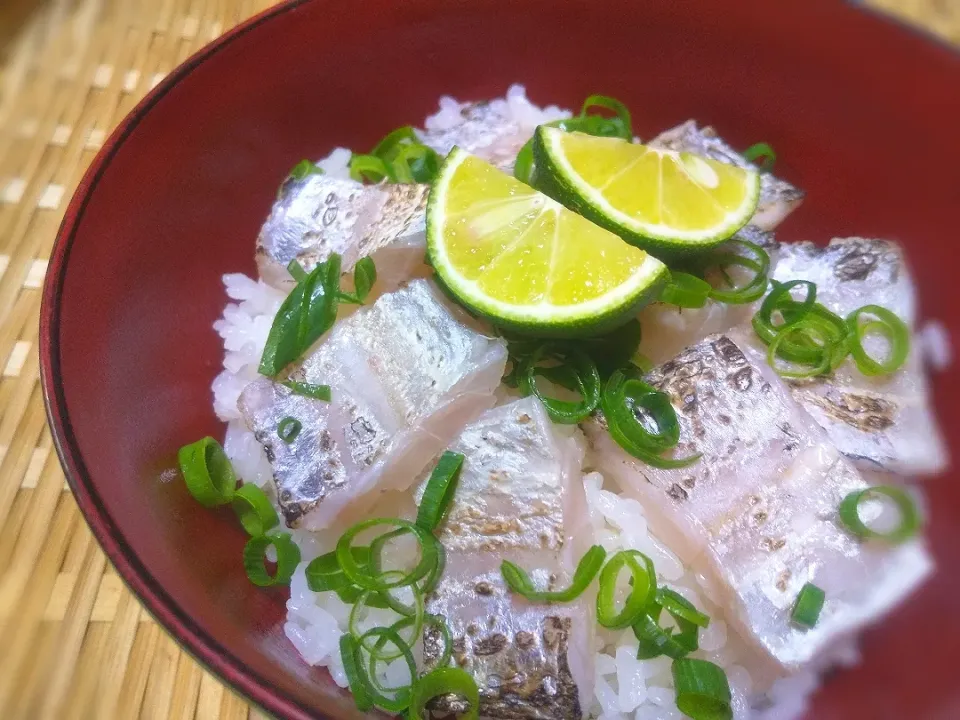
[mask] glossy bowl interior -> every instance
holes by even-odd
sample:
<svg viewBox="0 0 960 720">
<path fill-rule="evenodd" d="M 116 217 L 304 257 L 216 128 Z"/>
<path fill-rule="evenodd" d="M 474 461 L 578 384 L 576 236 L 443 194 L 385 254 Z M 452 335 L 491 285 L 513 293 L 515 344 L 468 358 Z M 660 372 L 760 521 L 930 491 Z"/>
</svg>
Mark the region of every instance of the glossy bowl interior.
<svg viewBox="0 0 960 720">
<path fill-rule="evenodd" d="M 211 326 L 226 302 L 219 276 L 230 271 L 254 272 L 253 241 L 286 171 L 302 157 L 322 157 L 335 145 L 365 149 L 396 125 L 421 122 L 444 92 L 466 99 L 501 96 L 512 81 L 525 82 L 534 101 L 575 107 L 590 92 L 612 93 L 630 104 L 641 137 L 691 117 L 714 124 L 739 147 L 764 139 L 778 148 L 778 172 L 808 192 L 806 203 L 782 228 L 780 239 L 825 241 L 834 235 L 878 235 L 903 241 L 919 281 L 923 308 L 960 333 L 954 248 L 958 196 L 960 55 L 912 32 L 841 2 L 774 3 L 767 0 L 597 3 L 553 0 L 366 0 L 362 3 L 309 0 L 277 7 L 220 40 L 170 75 L 115 132 L 79 188 L 69 208 L 48 274 L 42 317 L 42 370 L 51 423 L 72 488 L 85 515 L 118 570 L 155 616 L 204 663 L 278 717 L 355 717 L 358 713 L 325 673 L 305 666 L 281 632 L 286 592 L 256 589 L 245 579 L 240 560 L 244 537 L 230 511 L 210 513 L 190 500 L 181 482 L 163 480 L 178 447 L 205 434 L 223 434 L 211 408 L 210 382 L 221 367 L 221 345 Z M 957 619 L 960 495 L 955 474 L 930 482 L 931 541 L 942 570 L 926 588 L 865 639 L 863 666 L 837 675 L 818 696 L 810 718 L 960 717 L 960 692 L 954 677 L 960 654 L 960 626 Z M 960 442 L 960 386 L 956 370 L 936 379 L 936 400 L 952 446 Z"/>
</svg>

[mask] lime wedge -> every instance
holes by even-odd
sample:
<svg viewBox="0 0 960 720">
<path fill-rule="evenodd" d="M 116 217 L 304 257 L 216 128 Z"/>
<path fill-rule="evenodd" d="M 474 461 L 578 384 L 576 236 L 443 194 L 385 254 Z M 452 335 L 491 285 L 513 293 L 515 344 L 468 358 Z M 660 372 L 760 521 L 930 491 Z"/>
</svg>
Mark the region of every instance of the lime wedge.
<svg viewBox="0 0 960 720">
<path fill-rule="evenodd" d="M 567 206 L 630 242 L 655 254 L 669 256 L 710 248 L 729 238 L 748 222 L 756 210 L 760 193 L 759 173 L 689 153 L 658 149 L 613 138 L 598 137 L 541 126 L 534 139 L 535 185 Z"/>
<path fill-rule="evenodd" d="M 456 147 L 447 158 L 433 186 L 427 208 L 427 235 L 428 257 L 443 285 L 464 305 L 498 325 L 547 337 L 584 336 L 604 331 L 632 317 L 642 305 L 656 298 L 669 273 L 661 262 L 573 212 L 551 198 Z"/>
</svg>

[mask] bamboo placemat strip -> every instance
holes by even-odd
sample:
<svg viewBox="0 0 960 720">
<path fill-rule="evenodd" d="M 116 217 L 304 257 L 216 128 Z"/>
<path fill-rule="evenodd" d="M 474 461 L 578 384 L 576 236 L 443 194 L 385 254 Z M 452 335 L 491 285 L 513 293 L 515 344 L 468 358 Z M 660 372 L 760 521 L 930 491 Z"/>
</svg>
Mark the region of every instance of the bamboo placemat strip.
<svg viewBox="0 0 960 720">
<path fill-rule="evenodd" d="M 54 237 L 71 192 L 110 131 L 150 89 L 192 53 L 231 27 L 272 4 L 270 0 L 33 0 L 33 9 L 23 9 L 32 0 L 0 0 L 0 17 L 28 17 L 19 30 L 0 34 L 14 39 L 0 51 L 0 719 L 139 718 L 161 720 L 259 720 L 266 717 L 203 670 L 158 627 L 127 590 L 94 541 L 66 487 L 45 423 L 38 378 L 37 340 L 40 291 Z M 960 43 L 960 0 L 872 0 L 871 4 L 924 27 L 946 39 Z M 19 12 L 4 15 L 6 6 Z"/>
</svg>

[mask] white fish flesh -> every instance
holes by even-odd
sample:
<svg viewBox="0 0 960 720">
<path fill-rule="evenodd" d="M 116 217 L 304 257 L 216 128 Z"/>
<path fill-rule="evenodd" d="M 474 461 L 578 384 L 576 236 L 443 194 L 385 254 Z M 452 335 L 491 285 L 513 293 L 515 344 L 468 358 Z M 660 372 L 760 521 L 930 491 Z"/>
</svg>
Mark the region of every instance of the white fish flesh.
<svg viewBox="0 0 960 720">
<path fill-rule="evenodd" d="M 317 350 L 308 355 L 290 375 L 295 381 L 331 385 L 331 403 L 295 394 L 283 385 L 266 378 L 250 383 L 240 396 L 239 407 L 247 425 L 264 448 L 273 470 L 278 502 L 290 527 L 321 530 L 343 515 L 361 513 L 384 490 L 409 488 L 419 473 L 462 427 L 492 405 L 507 357 L 504 341 L 487 336 L 473 327 L 468 317 L 447 302 L 428 280 L 418 279 L 338 322 Z M 276 433 L 280 422 L 290 416 L 302 425 L 299 434 L 287 444 Z"/>
<path fill-rule="evenodd" d="M 832 442 L 861 468 L 914 476 L 933 474 L 944 470 L 948 463 L 948 451 L 937 426 L 919 344 L 914 342 L 906 364 L 897 373 L 882 377 L 867 377 L 858 371 L 852 359 L 845 362 L 832 376 L 790 382 L 794 396 L 825 429 Z M 892 241 L 859 238 L 835 238 L 826 248 L 809 243 L 783 244 L 772 276 L 779 281 L 802 279 L 817 283 L 817 301 L 842 317 L 865 305 L 872 304 L 884 307 L 898 315 L 908 326 L 915 341 L 917 314 L 914 284 L 900 247 Z M 882 356 L 883 342 L 873 350 Z M 872 350 L 868 337 L 867 350 Z"/>
<path fill-rule="evenodd" d="M 508 591 L 499 569 L 501 561 L 508 558 L 529 572 L 537 585 L 556 589 L 568 586 L 578 561 L 592 543 L 592 533 L 580 471 L 580 456 L 573 438 L 560 436 L 537 399 L 528 398 L 489 410 L 462 432 L 449 448 L 466 456 L 455 499 L 437 534 L 447 551 L 446 570 L 434 593 L 428 599 L 428 612 L 444 617 L 452 635 L 455 663 L 473 675 L 481 692 L 480 716 L 526 720 L 551 720 L 555 718 L 580 718 L 590 706 L 593 696 L 594 619 L 592 598 L 586 592 L 577 602 L 557 605 L 532 604 Z M 425 636 L 424 653 L 428 666 L 443 651 L 439 633 L 432 631 Z M 448 701 L 437 709 L 448 711 L 459 709 Z"/>
<path fill-rule="evenodd" d="M 351 270 L 356 262 L 366 256 L 372 256 L 377 267 L 379 292 L 388 292 L 405 280 L 425 273 L 425 211 L 429 186 L 416 184 L 393 184 L 365 185 L 352 180 L 342 180 L 315 174 L 298 181 L 286 181 L 257 239 L 256 256 L 261 277 L 265 282 L 281 289 L 290 289 L 295 282 L 286 267 L 295 259 L 308 272 L 335 252 L 341 254 L 343 272 Z"/>
<path fill-rule="evenodd" d="M 902 600 L 932 571 L 932 561 L 918 540 L 893 548 L 860 542 L 838 522 L 838 504 L 848 493 L 867 487 L 859 473 L 828 440 L 823 430 L 792 398 L 787 388 L 764 362 L 753 359 L 726 336 L 711 336 L 649 373 L 646 380 L 669 396 L 682 429 L 677 457 L 702 452 L 700 460 L 686 468 L 662 470 L 644 464 L 621 450 L 611 439 L 601 416 L 583 425 L 591 447 L 587 463 L 608 474 L 643 504 L 652 528 L 691 568 L 714 580 L 730 621 L 757 652 L 757 661 L 770 678 L 804 665 L 839 637 L 856 631 Z M 792 624 L 789 616 L 800 589 L 809 581 L 825 590 L 826 602 L 817 625 L 806 631 Z"/>
<path fill-rule="evenodd" d="M 638 350 L 645 359 L 654 364 L 665 362 L 686 348 L 711 334 L 726 332 L 737 327 L 749 324 L 761 301 L 744 304 L 730 304 L 710 300 L 701 308 L 680 308 L 676 306 L 658 302 L 646 306 L 638 316 L 642 329 L 641 341 Z M 771 256 L 771 263 L 775 262 L 778 246 L 772 234 L 747 225 L 733 237 L 757 244 Z"/>
<path fill-rule="evenodd" d="M 678 126 L 662 133 L 652 140 L 649 144 L 654 147 L 683 152 L 689 152 L 709 157 L 718 161 L 744 168 L 754 169 L 757 167 L 745 158 L 719 137 L 716 131 L 710 126 L 698 127 L 696 121 L 690 120 Z M 805 196 L 803 191 L 769 173 L 761 173 L 761 194 L 757 210 L 750 223 L 764 230 L 773 230 L 792 212 L 801 204 Z"/>
</svg>

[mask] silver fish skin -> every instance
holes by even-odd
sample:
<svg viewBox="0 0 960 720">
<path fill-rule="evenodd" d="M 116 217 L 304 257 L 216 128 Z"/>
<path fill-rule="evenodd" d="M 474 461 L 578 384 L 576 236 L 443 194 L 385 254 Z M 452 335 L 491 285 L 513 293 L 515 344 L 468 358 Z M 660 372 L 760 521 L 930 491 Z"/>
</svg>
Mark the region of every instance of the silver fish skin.
<svg viewBox="0 0 960 720">
<path fill-rule="evenodd" d="M 463 104 L 460 109 L 460 121 L 449 128 L 418 131 L 424 144 L 445 156 L 456 146 L 485 160 L 505 172 L 512 173 L 516 157 L 522 147 L 531 138 L 535 128 L 521 125 L 508 114 L 506 105 L 484 101 Z"/>
<path fill-rule="evenodd" d="M 719 137 L 718 133 L 710 126 L 699 127 L 693 119 L 662 133 L 648 143 L 653 147 L 702 155 L 729 164 L 748 169 L 756 169 L 756 166 L 745 158 Z M 762 173 L 760 177 L 761 181 L 761 194 L 759 204 L 755 214 L 750 222 L 763 230 L 773 230 L 792 212 L 801 204 L 805 196 L 803 191 L 769 173 Z"/>
<path fill-rule="evenodd" d="M 679 354 L 682 350 L 710 334 L 726 332 L 740 326 L 749 326 L 750 320 L 762 301 L 743 304 L 731 304 L 708 300 L 703 308 L 683 308 L 659 302 L 652 303 L 641 310 L 638 318 L 642 327 L 641 342 L 638 349 L 640 354 L 653 364 L 660 364 Z M 761 230 L 754 226 L 745 226 L 733 238 L 755 243 L 771 255 L 771 263 L 775 263 L 779 246 L 772 233 Z"/>
<path fill-rule="evenodd" d="M 937 425 L 927 378 L 919 347 L 914 343 L 906 364 L 891 376 L 868 377 L 858 371 L 850 358 L 830 376 L 789 382 L 795 399 L 824 427 L 831 441 L 861 469 L 913 476 L 941 473 L 949 463 L 949 452 Z M 777 280 L 806 279 L 817 284 L 817 300 L 842 317 L 865 305 L 872 304 L 887 308 L 904 320 L 913 334 L 916 328 L 917 312 L 915 287 L 901 247 L 892 241 L 854 237 L 833 239 L 826 248 L 809 243 L 783 244 L 772 276 Z M 884 349 L 883 341 L 867 337 L 866 346 L 882 356 Z"/>
<path fill-rule="evenodd" d="M 755 650 L 758 673 L 768 681 L 805 665 L 833 642 L 876 619 L 911 593 L 932 572 L 932 560 L 919 540 L 893 547 L 862 543 L 840 525 L 837 506 L 848 493 L 868 487 L 859 473 L 828 440 L 823 430 L 793 399 L 786 387 L 764 362 L 753 359 L 728 337 L 715 334 L 647 374 L 646 380 L 669 396 L 682 429 L 676 457 L 703 453 L 697 462 L 685 468 L 664 470 L 645 465 L 620 449 L 610 437 L 601 416 L 583 426 L 591 446 L 586 463 L 613 477 L 624 491 L 643 503 L 652 529 L 689 565 L 713 580 L 721 595 L 728 621 Z M 804 630 L 791 623 L 790 614 L 801 587 L 809 581 L 825 590 L 826 602 L 816 627 Z"/>
<path fill-rule="evenodd" d="M 318 175 L 310 175 L 302 180 L 286 182 L 257 239 L 256 257 L 261 277 L 265 282 L 281 289 L 289 289 L 295 284 L 286 266 L 296 259 L 308 272 L 335 252 L 342 256 L 342 270 L 347 273 L 363 257 L 372 256 L 377 267 L 379 291 L 389 292 L 401 282 L 425 271 L 425 211 L 429 186 L 416 184 L 388 184 L 370 185 Z"/>
<path fill-rule="evenodd" d="M 505 343 L 474 328 L 466 314 L 450 305 L 429 280 L 417 279 L 337 323 L 324 341 L 291 374 L 291 380 L 331 386 L 331 403 L 297 395 L 277 382 L 266 378 L 252 382 L 242 393 L 238 405 L 246 423 L 262 445 L 273 468 L 278 500 L 288 525 L 313 530 L 328 527 L 334 520 L 363 513 L 383 490 L 408 488 L 431 459 L 442 450 L 461 428 L 491 406 L 507 360 Z M 277 425 L 288 416 L 300 421 L 301 431 L 289 444 L 278 438 Z"/>
<path fill-rule="evenodd" d="M 437 534 L 448 553 L 445 574 L 427 603 L 428 612 L 445 617 L 453 639 L 455 664 L 473 675 L 481 692 L 480 716 L 521 720 L 546 720 L 582 717 L 593 701 L 594 599 L 588 592 L 572 603 L 556 605 L 532 604 L 509 591 L 500 572 L 500 562 L 510 560 L 529 572 L 539 587 L 567 587 L 580 558 L 594 540 L 580 472 L 580 456 L 573 438 L 560 436 L 537 399 L 527 398 L 491 409 L 464 430 L 449 448 L 466 456 L 455 499 Z M 425 634 L 424 659 L 429 668 L 444 647 L 438 630 Z M 461 710 L 452 696 L 438 701 L 437 711 Z"/>
</svg>

